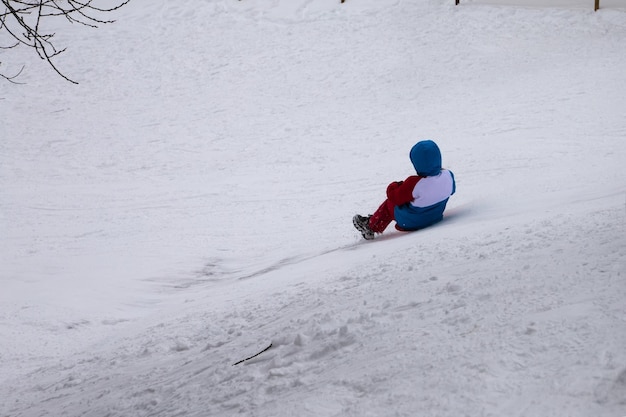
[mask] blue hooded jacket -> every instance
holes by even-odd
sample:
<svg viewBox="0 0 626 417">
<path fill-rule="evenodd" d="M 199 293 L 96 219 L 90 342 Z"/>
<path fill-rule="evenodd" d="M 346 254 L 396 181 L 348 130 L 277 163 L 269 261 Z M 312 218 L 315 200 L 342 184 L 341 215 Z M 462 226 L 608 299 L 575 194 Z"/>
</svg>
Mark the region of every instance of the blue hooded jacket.
<svg viewBox="0 0 626 417">
<path fill-rule="evenodd" d="M 436 143 L 431 140 L 423 140 L 414 145 L 410 152 L 410 159 L 419 177 L 416 182 L 412 193 L 414 200 L 408 203 L 395 207 L 394 216 L 398 227 L 402 230 L 417 230 L 431 225 L 441 220 L 449 197 L 455 193 L 456 186 L 453 173 L 448 170 L 442 170 L 442 159 L 440 150 Z"/>
</svg>

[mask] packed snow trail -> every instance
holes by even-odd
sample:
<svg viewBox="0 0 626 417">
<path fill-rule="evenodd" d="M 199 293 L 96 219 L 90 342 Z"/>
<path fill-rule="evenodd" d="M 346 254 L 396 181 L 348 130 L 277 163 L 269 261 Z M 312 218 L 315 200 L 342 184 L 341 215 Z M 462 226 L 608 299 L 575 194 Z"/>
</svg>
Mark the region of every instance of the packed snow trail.
<svg viewBox="0 0 626 417">
<path fill-rule="evenodd" d="M 102 341 L 85 353 L 28 375 L 25 384 L 10 389 L 8 398 L 21 399 L 8 410 L 9 415 L 36 415 L 39 405 L 70 415 L 84 414 L 86 403 L 92 415 L 301 415 L 388 415 L 389 411 L 406 416 L 418 409 L 431 410 L 438 415 L 510 415 L 523 408 L 523 415 L 613 415 L 623 406 L 624 343 L 623 320 L 624 277 L 623 206 L 602 211 L 548 216 L 536 221 L 482 223 L 482 228 L 443 227 L 362 246 L 335 259 L 336 252 L 326 255 L 323 263 L 293 265 L 239 285 L 222 287 L 218 300 L 211 293 L 198 293 L 174 310 L 162 312 L 160 320 L 136 323 L 111 341 Z M 237 368 L 231 364 L 270 342 L 273 348 Z M 621 228 L 606 221 L 612 218 L 621 218 Z"/>
</svg>

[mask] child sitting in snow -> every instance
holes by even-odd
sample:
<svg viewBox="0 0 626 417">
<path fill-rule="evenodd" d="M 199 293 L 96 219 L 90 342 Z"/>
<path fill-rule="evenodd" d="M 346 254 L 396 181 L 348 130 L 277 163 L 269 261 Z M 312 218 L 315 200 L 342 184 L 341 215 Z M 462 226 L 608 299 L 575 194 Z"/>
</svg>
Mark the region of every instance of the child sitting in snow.
<svg viewBox="0 0 626 417">
<path fill-rule="evenodd" d="M 444 211 L 449 197 L 455 193 L 456 187 L 453 172 L 441 168 L 441 152 L 436 143 L 430 140 L 423 140 L 414 145 L 410 152 L 410 159 L 418 175 L 413 175 L 402 181 L 392 182 L 387 188 L 387 198 L 380 206 L 373 215 L 368 216 L 354 215 L 353 220 L 354 227 L 360 231 L 365 239 L 374 239 L 376 233 L 382 233 L 392 221 L 396 221 L 396 229 L 403 231 L 412 231 L 424 228 L 442 220 Z"/>
</svg>

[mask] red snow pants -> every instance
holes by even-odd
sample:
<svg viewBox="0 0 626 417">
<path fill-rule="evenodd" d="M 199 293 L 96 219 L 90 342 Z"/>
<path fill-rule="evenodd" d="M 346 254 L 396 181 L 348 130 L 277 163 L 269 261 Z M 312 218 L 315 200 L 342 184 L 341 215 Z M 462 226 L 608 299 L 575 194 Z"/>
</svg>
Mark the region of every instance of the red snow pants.
<svg viewBox="0 0 626 417">
<path fill-rule="evenodd" d="M 369 221 L 369 226 L 372 231 L 377 233 L 381 233 L 384 231 L 394 218 L 394 209 L 395 207 L 393 203 L 387 199 L 385 200 L 371 217 Z"/>
</svg>

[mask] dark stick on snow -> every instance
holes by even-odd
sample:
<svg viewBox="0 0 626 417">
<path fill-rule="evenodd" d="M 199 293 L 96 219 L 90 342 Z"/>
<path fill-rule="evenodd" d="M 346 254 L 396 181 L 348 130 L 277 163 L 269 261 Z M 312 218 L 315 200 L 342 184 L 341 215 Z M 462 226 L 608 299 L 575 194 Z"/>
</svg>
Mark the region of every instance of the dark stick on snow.
<svg viewBox="0 0 626 417">
<path fill-rule="evenodd" d="M 271 342 L 270 345 L 266 347 L 266 348 L 254 355 L 239 361 L 233 364 L 233 366 L 237 365 L 244 362 L 254 358 L 258 356 L 268 350 L 272 347 L 272 346 Z"/>
</svg>

